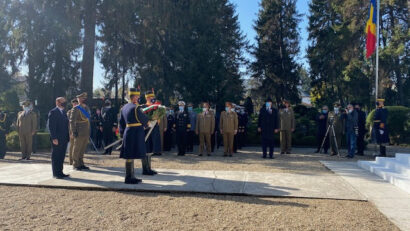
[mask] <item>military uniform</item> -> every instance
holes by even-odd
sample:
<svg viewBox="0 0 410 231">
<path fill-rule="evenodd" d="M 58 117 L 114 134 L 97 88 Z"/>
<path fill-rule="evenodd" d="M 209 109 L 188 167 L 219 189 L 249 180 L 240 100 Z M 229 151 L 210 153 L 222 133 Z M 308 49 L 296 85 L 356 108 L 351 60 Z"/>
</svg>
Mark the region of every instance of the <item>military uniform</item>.
<svg viewBox="0 0 410 231">
<path fill-rule="evenodd" d="M 164 143 L 165 133 L 166 133 L 168 129 L 168 124 L 167 117 L 165 114 L 158 122 L 159 129 L 160 133 L 161 143 L 161 151 L 165 151 Z"/>
<path fill-rule="evenodd" d="M 221 112 L 219 127 L 220 125 L 221 132 L 223 136 L 224 148 L 224 156 L 228 156 L 226 155 L 232 156 L 233 150 L 234 140 L 235 130 L 237 133 L 238 127 L 238 117 L 236 113 L 237 112 L 230 112 L 222 111 L 224 112 Z"/>
<path fill-rule="evenodd" d="M 196 128 L 197 113 L 193 111 L 189 111 L 189 117 L 191 126 L 188 132 L 187 133 L 187 152 L 193 152 L 194 141 Z"/>
<path fill-rule="evenodd" d="M 344 132 L 344 126 L 345 128 L 344 119 L 344 115 L 340 112 L 337 113 L 333 111 L 331 111 L 330 113 L 329 111 L 327 122 L 328 126 L 332 124 L 333 121 L 334 131 L 329 129 L 329 135 L 331 150 L 331 154 L 334 155 L 338 154 L 337 152 L 338 148 L 340 151 L 341 146 L 341 142 Z M 335 141 L 335 137 L 336 139 L 336 144 Z M 337 144 L 337 149 L 336 147 Z"/>
<path fill-rule="evenodd" d="M 243 146 L 245 146 L 246 140 L 246 135 L 248 119 L 248 115 L 244 112 L 239 112 L 238 115 L 238 126 L 237 143 L 237 147 L 238 149 L 242 149 Z"/>
<path fill-rule="evenodd" d="M 382 107 L 378 107 L 374 115 L 373 126 L 374 131 L 375 129 L 375 133 L 377 144 L 381 145 L 380 146 L 380 155 L 382 156 L 386 156 L 386 147 L 389 143 L 389 134 L 387 125 L 388 111 L 386 108 Z"/>
<path fill-rule="evenodd" d="M 157 156 L 161 155 L 162 150 L 161 141 L 160 129 L 159 126 L 160 120 L 158 120 L 156 126 L 152 129 L 151 133 L 146 142 L 146 149 L 147 153 L 153 153 L 153 155 L 157 155 Z M 149 91 L 145 93 L 146 100 L 147 98 L 147 103 L 144 105 L 142 105 L 142 109 L 148 107 L 152 105 L 156 102 L 155 95 L 154 91 Z M 146 130 L 146 135 L 148 134 L 149 130 Z"/>
<path fill-rule="evenodd" d="M 167 118 L 166 116 L 167 129 L 164 135 L 164 151 L 170 151 L 172 147 L 173 149 L 174 144 L 174 140 L 173 142 L 174 136 L 174 125 L 175 127 L 174 115 L 172 114 L 168 114 Z"/>
<path fill-rule="evenodd" d="M 70 139 L 69 142 L 69 164 L 72 165 L 73 165 L 73 152 L 74 142 L 74 138 L 73 134 L 71 130 L 71 128 L 69 128 Z M 71 116 L 73 109 L 73 108 L 67 111 L 67 118 L 69 119 Z"/>
<path fill-rule="evenodd" d="M 91 126 L 92 127 L 91 131 L 92 135 L 91 136 L 93 139 L 95 143 L 96 148 L 100 148 L 104 145 L 102 145 L 103 137 L 103 133 L 101 130 L 103 129 L 101 129 L 103 125 L 103 119 L 101 114 L 96 113 L 92 115 Z"/>
<path fill-rule="evenodd" d="M 279 129 L 278 120 L 278 113 L 276 109 L 271 106 L 269 108 L 265 106 L 260 109 L 258 120 L 258 126 L 261 130 L 261 139 L 263 155 L 264 156 L 261 157 L 266 158 L 267 154 L 267 149 L 269 146 L 269 157 L 273 159 L 274 151 L 274 140 L 275 130 Z M 268 99 L 267 102 L 272 102 L 271 99 Z"/>
<path fill-rule="evenodd" d="M 35 113 L 31 111 L 22 111 L 18 113 L 17 121 L 16 125 L 19 136 L 20 144 L 22 155 L 22 159 L 30 159 L 30 158 L 32 151 L 32 139 L 33 135 L 36 131 L 37 127 L 37 117 Z M 28 104 L 24 104 L 24 105 L 28 106 Z"/>
<path fill-rule="evenodd" d="M 10 128 L 9 119 L 7 113 L 3 112 L 0 112 L 0 159 L 4 159 L 6 152 L 7 147 L 6 142 L 6 136 L 8 133 Z"/>
<path fill-rule="evenodd" d="M 69 121 L 70 121 L 70 130 L 74 137 L 74 143 L 72 157 L 73 155 L 73 166 L 76 170 L 87 169 L 89 168 L 85 166 L 83 160 L 85 152 L 86 151 L 90 136 L 90 110 L 87 105 L 83 104 L 75 107 L 72 110 Z M 86 98 L 88 94 L 84 93 L 76 97 L 79 98 Z"/>
<path fill-rule="evenodd" d="M 199 142 L 200 140 L 199 149 L 200 155 L 202 155 L 204 150 L 205 143 L 206 145 L 207 154 L 210 155 L 211 151 L 211 134 L 214 132 L 215 128 L 215 117 L 213 113 L 208 111 L 200 113 L 197 115 L 196 124 L 196 132 L 199 136 Z"/>
<path fill-rule="evenodd" d="M 295 129 L 295 119 L 293 109 L 289 107 L 290 108 L 284 108 L 280 109 L 279 114 L 279 119 L 280 139 L 281 153 L 290 153 L 292 145 L 291 146 L 292 140 L 292 133 Z"/>
<path fill-rule="evenodd" d="M 187 136 L 187 132 L 190 128 L 191 127 L 190 120 L 188 112 L 186 110 L 182 111 L 178 111 L 176 114 L 175 122 L 176 126 L 176 135 L 178 150 L 178 155 L 185 155 L 186 151 Z"/>
</svg>

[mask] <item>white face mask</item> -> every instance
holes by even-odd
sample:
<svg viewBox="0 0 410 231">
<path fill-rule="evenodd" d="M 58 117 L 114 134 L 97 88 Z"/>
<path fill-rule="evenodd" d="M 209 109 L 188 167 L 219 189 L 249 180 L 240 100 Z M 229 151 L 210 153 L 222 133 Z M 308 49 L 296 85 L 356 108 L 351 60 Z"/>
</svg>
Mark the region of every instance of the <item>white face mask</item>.
<svg viewBox="0 0 410 231">
<path fill-rule="evenodd" d="M 351 113 L 353 112 L 353 109 L 350 109 L 348 110 L 350 114 Z"/>
<path fill-rule="evenodd" d="M 207 112 L 208 110 L 208 108 L 203 108 L 203 112 Z"/>
<path fill-rule="evenodd" d="M 339 111 L 339 108 L 335 107 L 334 110 L 334 111 L 337 115 Z"/>
<path fill-rule="evenodd" d="M 31 109 L 29 107 L 23 107 L 23 109 L 26 113 Z"/>
</svg>

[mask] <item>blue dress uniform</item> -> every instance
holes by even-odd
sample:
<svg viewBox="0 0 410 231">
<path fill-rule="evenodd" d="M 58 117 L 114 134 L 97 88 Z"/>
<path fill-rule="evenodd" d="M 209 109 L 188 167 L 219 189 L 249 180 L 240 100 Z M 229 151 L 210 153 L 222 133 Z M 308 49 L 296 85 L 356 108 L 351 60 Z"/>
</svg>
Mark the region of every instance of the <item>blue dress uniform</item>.
<svg viewBox="0 0 410 231">
<path fill-rule="evenodd" d="M 143 128 L 147 126 L 148 120 L 147 116 L 140 110 L 140 107 L 132 103 L 128 103 L 123 107 L 121 111 L 120 126 L 119 128 L 121 137 L 123 137 L 123 143 L 120 154 L 120 158 L 127 159 L 142 159 L 146 157 L 145 132 Z"/>
<path fill-rule="evenodd" d="M 389 142 L 389 137 L 387 125 L 388 110 L 383 107 L 378 107 L 380 108 L 377 108 L 374 116 L 373 127 L 375 131 L 375 135 L 377 143 L 378 144 L 380 145 L 380 155 L 382 156 L 386 156 L 386 149 L 385 145 L 390 143 Z"/>
<path fill-rule="evenodd" d="M 181 111 L 176 112 L 176 117 L 175 121 L 176 125 L 176 135 L 178 150 L 178 155 L 181 156 L 185 155 L 186 151 L 187 135 L 187 130 L 189 130 L 191 126 L 188 112 L 185 110 Z"/>
</svg>

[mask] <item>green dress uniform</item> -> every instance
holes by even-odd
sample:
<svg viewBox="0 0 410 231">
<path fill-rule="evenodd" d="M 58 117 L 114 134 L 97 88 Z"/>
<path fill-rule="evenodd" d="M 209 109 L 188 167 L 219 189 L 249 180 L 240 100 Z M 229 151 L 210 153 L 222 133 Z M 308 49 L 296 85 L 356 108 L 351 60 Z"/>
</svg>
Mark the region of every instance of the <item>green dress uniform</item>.
<svg viewBox="0 0 410 231">
<path fill-rule="evenodd" d="M 73 165 L 73 156 L 74 142 L 74 138 L 73 134 L 71 130 L 71 128 L 69 128 L 70 139 L 69 142 L 69 164 L 72 165 Z M 68 111 L 67 112 L 67 118 L 70 118 L 73 111 L 73 109 L 72 109 Z"/>
<path fill-rule="evenodd" d="M 215 129 L 215 117 L 213 113 L 209 111 L 208 111 L 197 114 L 196 124 L 195 128 L 196 130 L 196 134 L 198 134 L 200 143 L 199 146 L 200 155 L 202 155 L 204 150 L 205 145 L 206 143 L 206 147 L 207 153 L 209 156 L 211 152 L 211 135 Z"/>
<path fill-rule="evenodd" d="M 345 120 L 344 122 L 343 114 L 340 112 L 337 113 L 333 111 L 332 111 L 328 113 L 327 124 L 331 125 L 333 121 L 334 128 L 334 132 L 331 130 L 329 130 L 330 143 L 332 155 L 336 155 L 337 154 L 337 150 L 338 148 L 340 151 L 341 145 L 341 141 L 344 134 Z M 335 142 L 335 137 L 336 138 L 336 144 Z M 336 150 L 336 145 L 337 143 L 337 148 Z"/>
<path fill-rule="evenodd" d="M 228 155 L 229 153 L 229 156 L 232 156 L 233 150 L 233 146 L 235 131 L 239 130 L 238 129 L 238 117 L 236 113 L 237 112 L 229 112 L 223 111 L 222 113 L 221 111 L 220 124 L 219 123 L 220 127 L 223 137 L 224 149 L 224 156 Z"/>
<path fill-rule="evenodd" d="M 0 113 L 0 159 L 4 159 L 6 152 L 7 145 L 6 144 L 6 136 L 9 131 L 10 126 L 8 117 L 7 113 L 1 112 Z"/>
<path fill-rule="evenodd" d="M 18 114 L 16 126 L 19 136 L 20 144 L 22 155 L 22 159 L 30 159 L 30 158 L 32 151 L 32 141 L 33 135 L 36 131 L 37 125 L 37 118 L 35 113 L 31 111 L 22 111 L 18 113 Z"/>
<path fill-rule="evenodd" d="M 81 106 L 79 105 L 73 108 L 69 119 L 70 123 L 70 130 L 74 137 L 74 142 L 72 154 L 74 168 L 78 170 L 85 167 L 83 160 L 86 149 L 89 141 L 90 135 L 90 110 L 87 105 L 83 104 Z"/>
<path fill-rule="evenodd" d="M 289 106 L 289 108 L 280 109 L 279 114 L 279 119 L 280 139 L 281 153 L 289 153 L 291 152 L 292 132 L 295 128 L 295 119 L 293 110 Z"/>
</svg>

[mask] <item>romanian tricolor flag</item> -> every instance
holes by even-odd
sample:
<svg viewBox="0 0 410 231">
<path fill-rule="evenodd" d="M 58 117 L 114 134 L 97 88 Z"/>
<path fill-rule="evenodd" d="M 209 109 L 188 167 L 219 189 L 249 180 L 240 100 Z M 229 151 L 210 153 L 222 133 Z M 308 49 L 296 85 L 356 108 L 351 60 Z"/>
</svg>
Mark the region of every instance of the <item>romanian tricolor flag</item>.
<svg viewBox="0 0 410 231">
<path fill-rule="evenodd" d="M 376 48 L 376 37 L 377 17 L 377 13 L 376 6 L 377 8 L 376 0 L 371 0 L 370 3 L 369 17 L 366 24 L 366 31 L 367 35 L 366 50 L 367 48 L 366 54 L 366 58 L 369 58 L 374 52 Z"/>
</svg>

